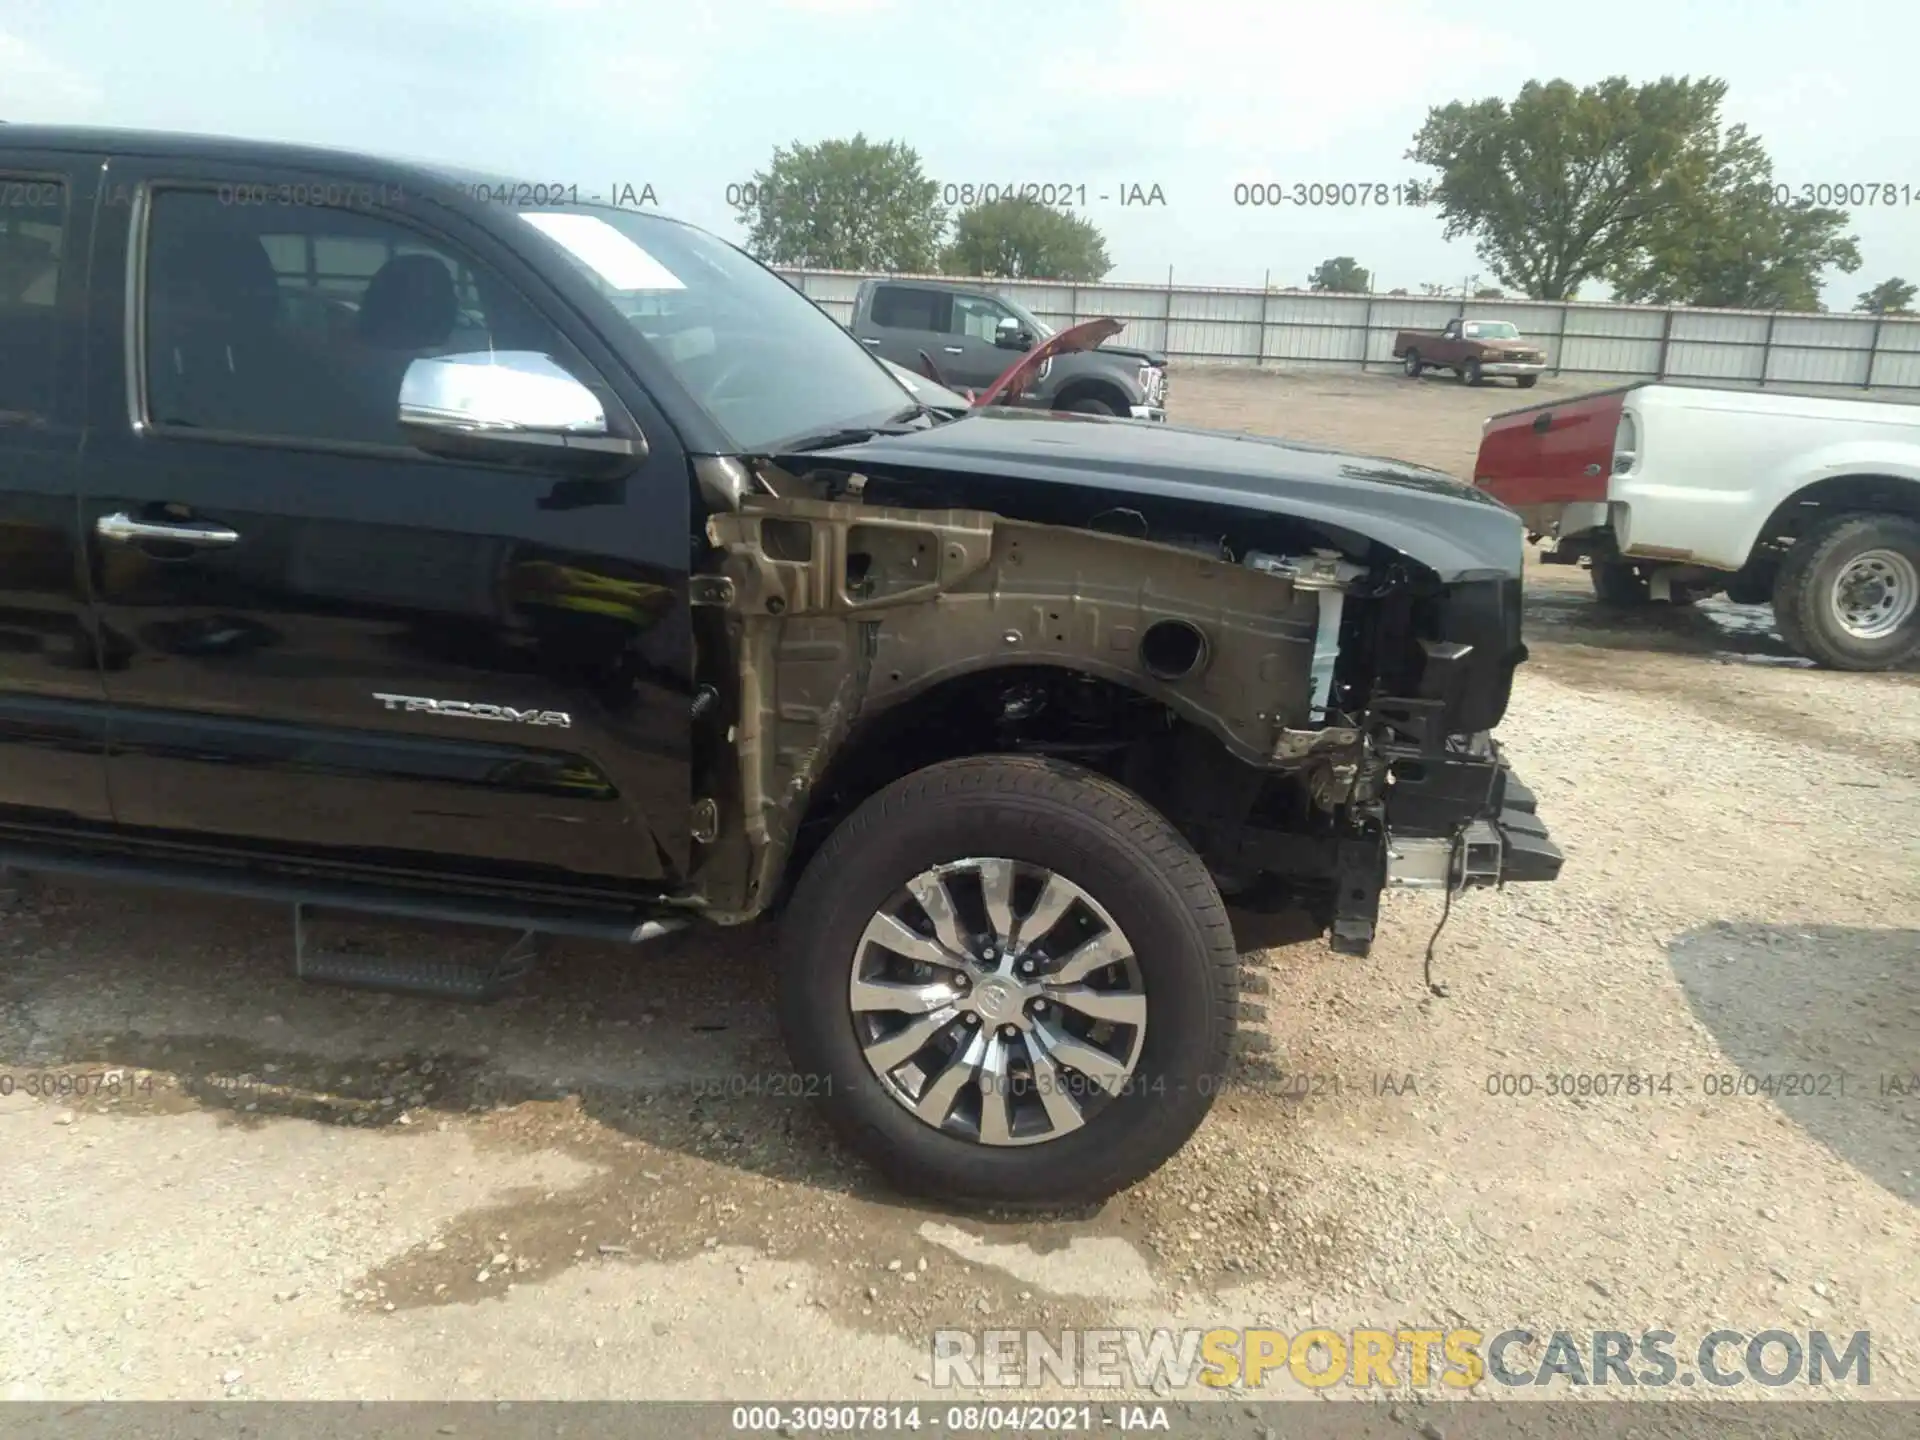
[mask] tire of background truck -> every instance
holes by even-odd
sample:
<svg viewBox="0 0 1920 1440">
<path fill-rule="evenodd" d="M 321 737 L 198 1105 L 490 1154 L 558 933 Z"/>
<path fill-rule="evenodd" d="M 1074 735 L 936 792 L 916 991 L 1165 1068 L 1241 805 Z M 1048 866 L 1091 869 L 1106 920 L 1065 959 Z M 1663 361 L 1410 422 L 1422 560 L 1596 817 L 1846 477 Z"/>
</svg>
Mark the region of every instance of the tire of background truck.
<svg viewBox="0 0 1920 1440">
<path fill-rule="evenodd" d="M 1405 354 L 1403 360 L 1403 372 L 1409 378 L 1418 379 L 1422 373 L 1423 367 L 1417 350 L 1409 349 Z"/>
<path fill-rule="evenodd" d="M 1773 598 L 1776 622 L 1789 647 L 1827 668 L 1862 671 L 1886 669 L 1920 654 L 1920 521 L 1897 515 L 1841 514 L 1814 527 L 1788 550 L 1776 575 Z"/>
<path fill-rule="evenodd" d="M 1539 379 L 1538 375 L 1523 375 L 1515 377 L 1517 389 L 1530 389 L 1535 387 Z"/>
<path fill-rule="evenodd" d="M 1157 1169 L 1200 1125 L 1225 1077 L 1238 1011 L 1239 960 L 1228 915 L 1206 866 L 1164 817 L 1130 792 L 1090 770 L 1040 757 L 980 756 L 945 762 L 906 776 L 867 800 L 830 837 L 801 877 L 783 925 L 780 1012 L 789 1052 L 840 1139 L 901 1189 L 954 1202 L 1028 1208 L 1096 1203 Z"/>
<path fill-rule="evenodd" d="M 1065 412 L 1111 416 L 1117 413 L 1115 409 L 1105 401 L 1090 396 L 1076 399 L 1062 407 Z"/>
<path fill-rule="evenodd" d="M 1590 563 L 1590 576 L 1596 600 L 1603 605 L 1618 608 L 1640 608 L 1651 604 L 1651 589 L 1647 579 L 1629 562 L 1596 560 Z"/>
<path fill-rule="evenodd" d="M 1460 383 L 1475 386 L 1482 384 L 1482 377 L 1480 361 L 1469 357 L 1456 372 Z"/>
</svg>

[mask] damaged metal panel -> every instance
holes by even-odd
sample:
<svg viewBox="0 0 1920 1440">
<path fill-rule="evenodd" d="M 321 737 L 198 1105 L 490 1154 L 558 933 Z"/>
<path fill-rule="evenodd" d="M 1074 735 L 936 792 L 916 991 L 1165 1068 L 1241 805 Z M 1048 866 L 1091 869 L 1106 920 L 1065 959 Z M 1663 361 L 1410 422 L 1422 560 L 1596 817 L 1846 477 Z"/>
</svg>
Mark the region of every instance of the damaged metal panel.
<svg viewBox="0 0 1920 1440">
<path fill-rule="evenodd" d="M 982 511 L 887 508 L 852 501 L 751 495 L 740 510 L 709 519 L 709 539 L 723 554 L 742 694 L 734 741 L 756 877 L 746 906 L 762 904 L 780 870 L 811 791 L 851 727 L 944 681 L 990 669 L 1051 665 L 1123 684 L 1209 731 L 1239 760 L 1258 767 L 1283 767 L 1283 738 L 1310 724 L 1321 607 L 1314 587 L 1170 544 L 1011 520 Z"/>
</svg>

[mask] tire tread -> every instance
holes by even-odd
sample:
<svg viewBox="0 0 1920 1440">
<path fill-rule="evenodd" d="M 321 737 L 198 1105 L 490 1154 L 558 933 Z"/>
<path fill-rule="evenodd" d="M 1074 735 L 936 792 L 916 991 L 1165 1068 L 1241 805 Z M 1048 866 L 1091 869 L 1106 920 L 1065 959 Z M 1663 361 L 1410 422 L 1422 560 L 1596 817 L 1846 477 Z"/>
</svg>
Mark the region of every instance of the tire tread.
<svg viewBox="0 0 1920 1440">
<path fill-rule="evenodd" d="M 1920 623 L 1910 619 L 1908 645 L 1865 661 L 1831 644 L 1819 622 L 1819 603 L 1812 582 L 1814 575 L 1836 552 L 1858 544 L 1862 536 L 1893 527 L 1920 548 L 1920 522 L 1901 515 L 1873 513 L 1842 513 L 1816 524 L 1787 551 L 1775 578 L 1773 607 L 1776 625 L 1789 648 L 1827 668 L 1850 670 L 1882 670 L 1920 655 Z"/>
<path fill-rule="evenodd" d="M 783 928 L 788 964 L 796 963 L 806 936 L 816 932 L 845 856 L 880 830 L 892 829 L 908 812 L 956 798 L 998 797 L 1035 813 L 1068 811 L 1083 822 L 1090 818 L 1133 851 L 1145 871 L 1163 878 L 1199 929 L 1205 948 L 1211 1013 L 1211 1053 L 1190 1058 L 1196 1070 L 1222 1083 L 1235 1052 L 1242 964 L 1225 905 L 1205 864 L 1170 823 L 1138 796 L 1097 772 L 1043 757 L 988 754 L 941 762 L 901 779 L 868 799 L 838 826 L 799 878 Z M 1109 1146 L 1105 1164 L 1042 1200 L 942 1191 L 947 1200 L 984 1201 L 1001 1208 L 1030 1209 L 1096 1202 L 1152 1173 L 1188 1139 L 1192 1126 L 1168 1135 L 1166 1125 L 1147 1126 L 1144 1143 Z M 928 1191 L 910 1156 L 895 1153 L 877 1134 L 864 1133 L 838 1105 L 828 1104 L 825 1114 L 837 1135 L 904 1189 Z M 796 1012 L 783 986 L 782 1010 L 791 1045 L 810 1017 Z"/>
</svg>

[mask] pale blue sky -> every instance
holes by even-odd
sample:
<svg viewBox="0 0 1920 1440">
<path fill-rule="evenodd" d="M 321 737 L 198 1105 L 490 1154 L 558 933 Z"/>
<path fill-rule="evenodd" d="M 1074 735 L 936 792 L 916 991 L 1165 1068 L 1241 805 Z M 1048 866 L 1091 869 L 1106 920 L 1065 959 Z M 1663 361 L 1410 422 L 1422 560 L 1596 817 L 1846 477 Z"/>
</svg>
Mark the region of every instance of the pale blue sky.
<svg viewBox="0 0 1920 1440">
<path fill-rule="evenodd" d="M 8 0 L 0 9 L 0 119 L 192 130 L 304 141 L 454 162 L 589 187 L 651 183 L 663 209 L 739 239 L 723 190 L 765 164 L 774 145 L 865 133 L 910 142 L 941 181 L 1065 182 L 1098 194 L 1159 184 L 1165 208 L 1091 204 L 1122 279 L 1225 285 L 1296 284 L 1326 255 L 1352 253 L 1387 287 L 1458 281 L 1481 267 L 1468 242 L 1445 243 L 1430 212 L 1347 209 L 1256 211 L 1233 206 L 1236 181 L 1393 181 L 1429 174 L 1401 158 L 1429 105 L 1513 92 L 1528 78 L 1718 74 L 1732 84 L 1727 114 L 1761 132 L 1786 183 L 1887 181 L 1914 191 L 1913 206 L 1854 210 L 1865 266 L 1827 285 L 1834 309 L 1890 273 L 1920 282 L 1920 125 L 1913 120 L 1920 7 L 1853 0 L 1626 0 L 1467 6 L 1411 0 L 1347 0 L 1314 6 L 1244 0 L 976 0 L 938 5 L 922 0 L 481 0 Z"/>
</svg>

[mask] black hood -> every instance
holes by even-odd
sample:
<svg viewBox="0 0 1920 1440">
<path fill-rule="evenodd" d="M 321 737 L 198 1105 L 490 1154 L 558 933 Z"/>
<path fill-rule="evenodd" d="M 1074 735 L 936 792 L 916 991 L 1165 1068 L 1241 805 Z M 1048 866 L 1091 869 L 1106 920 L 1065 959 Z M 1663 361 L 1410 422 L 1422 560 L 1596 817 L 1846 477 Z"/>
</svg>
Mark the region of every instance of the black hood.
<svg viewBox="0 0 1920 1440">
<path fill-rule="evenodd" d="M 1070 487 L 1117 499 L 1148 496 L 1254 514 L 1291 516 L 1385 544 L 1434 571 L 1445 582 L 1520 577 L 1524 534 L 1520 517 L 1499 502 L 1443 472 L 1394 460 L 1361 456 L 1309 444 L 1235 432 L 1197 430 L 1158 423 L 990 407 L 930 429 L 877 437 L 856 445 L 786 457 L 785 463 L 798 470 L 828 464 L 930 476 L 963 475 Z"/>
</svg>

